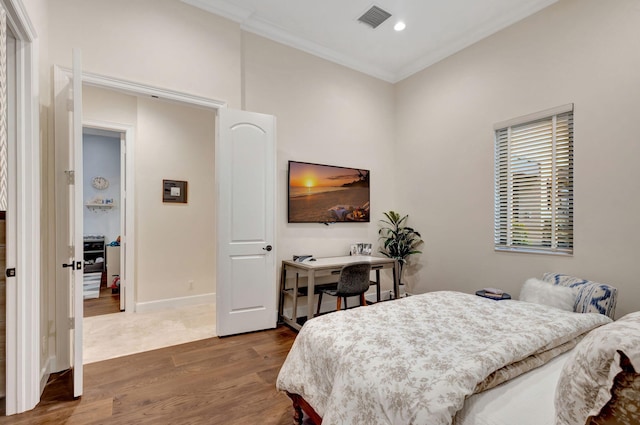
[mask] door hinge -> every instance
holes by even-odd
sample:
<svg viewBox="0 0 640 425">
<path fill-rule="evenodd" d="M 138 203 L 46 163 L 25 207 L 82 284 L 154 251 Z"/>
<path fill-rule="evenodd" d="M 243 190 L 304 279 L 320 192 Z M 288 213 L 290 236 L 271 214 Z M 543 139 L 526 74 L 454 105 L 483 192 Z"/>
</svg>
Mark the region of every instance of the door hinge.
<svg viewBox="0 0 640 425">
<path fill-rule="evenodd" d="M 70 89 L 70 95 L 68 99 L 67 100 L 67 111 L 69 112 L 73 112 L 74 110 L 74 102 Z"/>
<path fill-rule="evenodd" d="M 14 268 L 7 268 L 6 271 L 6 276 L 7 278 L 11 277 L 15 277 L 16 275 L 16 269 Z"/>
<path fill-rule="evenodd" d="M 75 255 L 75 246 L 68 246 L 68 253 L 69 257 L 74 257 Z"/>
<path fill-rule="evenodd" d="M 67 184 L 70 185 L 74 185 L 75 183 L 75 174 L 74 170 L 65 170 L 64 172 L 67 177 Z"/>
<path fill-rule="evenodd" d="M 75 321 L 73 317 L 69 317 L 69 328 L 70 330 L 74 330 L 75 328 Z"/>
</svg>

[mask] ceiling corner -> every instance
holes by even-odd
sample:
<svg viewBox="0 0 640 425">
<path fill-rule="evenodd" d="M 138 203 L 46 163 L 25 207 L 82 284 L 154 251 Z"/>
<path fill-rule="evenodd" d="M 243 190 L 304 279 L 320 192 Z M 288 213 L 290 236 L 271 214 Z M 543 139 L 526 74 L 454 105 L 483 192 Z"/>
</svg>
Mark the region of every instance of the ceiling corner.
<svg viewBox="0 0 640 425">
<path fill-rule="evenodd" d="M 242 23 L 252 15 L 254 11 L 249 9 L 234 5 L 223 0 L 180 0 L 181 2 L 217 15 L 219 15 L 235 22 Z"/>
</svg>

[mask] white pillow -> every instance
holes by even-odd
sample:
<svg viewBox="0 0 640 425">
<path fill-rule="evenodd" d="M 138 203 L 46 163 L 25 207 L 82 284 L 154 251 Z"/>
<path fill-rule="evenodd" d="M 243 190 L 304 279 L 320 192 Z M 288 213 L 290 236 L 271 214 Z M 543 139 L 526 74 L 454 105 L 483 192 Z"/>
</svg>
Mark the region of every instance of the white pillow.
<svg viewBox="0 0 640 425">
<path fill-rule="evenodd" d="M 552 284 L 535 278 L 530 278 L 522 286 L 519 299 L 523 301 L 546 305 L 568 311 L 574 311 L 575 295 L 571 288 Z"/>
</svg>

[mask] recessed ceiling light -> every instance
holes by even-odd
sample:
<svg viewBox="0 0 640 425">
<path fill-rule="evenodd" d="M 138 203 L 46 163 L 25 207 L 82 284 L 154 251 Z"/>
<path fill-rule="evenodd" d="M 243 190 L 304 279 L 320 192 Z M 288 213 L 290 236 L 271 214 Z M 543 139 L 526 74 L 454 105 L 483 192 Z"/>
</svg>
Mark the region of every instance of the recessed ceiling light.
<svg viewBox="0 0 640 425">
<path fill-rule="evenodd" d="M 397 31 L 402 31 L 406 28 L 406 24 L 404 22 L 400 21 L 394 25 L 394 30 Z"/>
</svg>

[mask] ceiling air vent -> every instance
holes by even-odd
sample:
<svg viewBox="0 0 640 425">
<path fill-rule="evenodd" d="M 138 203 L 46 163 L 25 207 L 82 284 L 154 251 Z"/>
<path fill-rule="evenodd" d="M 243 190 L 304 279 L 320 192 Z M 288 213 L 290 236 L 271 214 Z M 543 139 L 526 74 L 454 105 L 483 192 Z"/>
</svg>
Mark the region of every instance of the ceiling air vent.
<svg viewBox="0 0 640 425">
<path fill-rule="evenodd" d="M 365 12 L 362 16 L 358 18 L 358 21 L 366 24 L 370 26 L 375 29 L 392 15 L 390 13 L 376 6 L 372 6 L 369 10 Z"/>
</svg>

